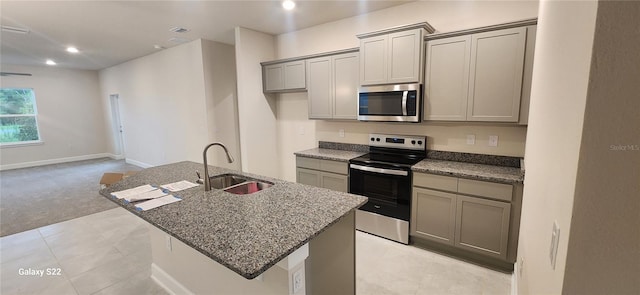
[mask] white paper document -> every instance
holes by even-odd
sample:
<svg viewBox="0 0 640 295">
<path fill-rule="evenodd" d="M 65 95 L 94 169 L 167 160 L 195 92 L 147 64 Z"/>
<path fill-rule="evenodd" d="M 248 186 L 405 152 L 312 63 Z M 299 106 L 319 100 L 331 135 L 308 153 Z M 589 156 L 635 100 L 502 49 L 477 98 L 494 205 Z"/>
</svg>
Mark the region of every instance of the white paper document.
<svg viewBox="0 0 640 295">
<path fill-rule="evenodd" d="M 112 192 L 111 195 L 116 198 L 121 199 L 132 196 L 147 192 L 149 191 L 156 190 L 156 188 L 148 184 L 146 185 L 142 185 L 134 188 L 116 192 Z"/>
<path fill-rule="evenodd" d="M 199 184 L 194 183 L 184 180 L 168 184 L 162 185 L 161 188 L 171 191 L 171 192 L 175 192 L 187 189 L 198 186 Z"/>
<path fill-rule="evenodd" d="M 155 189 L 155 190 L 150 191 L 135 195 L 126 197 L 124 199 L 128 202 L 134 202 L 138 201 L 154 199 L 162 197 L 168 195 L 164 191 L 159 189 Z"/>
<path fill-rule="evenodd" d="M 135 205 L 137 211 L 144 211 L 159 207 L 165 205 L 183 200 L 172 195 L 168 195 L 163 197 L 162 197 L 143 202 Z"/>
</svg>

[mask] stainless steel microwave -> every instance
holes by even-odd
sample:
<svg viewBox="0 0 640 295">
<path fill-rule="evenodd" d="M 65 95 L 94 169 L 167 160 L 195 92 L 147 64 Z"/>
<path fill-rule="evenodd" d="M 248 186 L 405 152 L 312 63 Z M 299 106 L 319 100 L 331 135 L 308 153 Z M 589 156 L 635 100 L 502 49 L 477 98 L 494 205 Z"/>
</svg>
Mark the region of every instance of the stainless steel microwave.
<svg viewBox="0 0 640 295">
<path fill-rule="evenodd" d="M 399 85 L 388 85 L 361 87 L 358 94 L 358 120 L 363 121 L 405 122 L 420 122 L 420 116 L 422 96 L 422 84 L 401 84 Z"/>
</svg>

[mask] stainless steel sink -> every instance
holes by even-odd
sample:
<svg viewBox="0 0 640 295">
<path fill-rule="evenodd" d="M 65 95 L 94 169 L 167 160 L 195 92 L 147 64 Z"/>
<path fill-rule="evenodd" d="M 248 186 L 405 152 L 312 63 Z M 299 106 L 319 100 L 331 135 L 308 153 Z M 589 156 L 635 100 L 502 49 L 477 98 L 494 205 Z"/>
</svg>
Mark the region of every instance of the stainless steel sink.
<svg viewBox="0 0 640 295">
<path fill-rule="evenodd" d="M 211 187 L 215 189 L 223 189 L 248 181 L 248 179 L 243 177 L 239 175 L 231 174 L 223 174 L 221 175 L 215 176 L 210 178 Z"/>
<path fill-rule="evenodd" d="M 272 186 L 274 184 L 269 182 L 248 178 L 240 175 L 232 174 L 224 174 L 212 177 L 210 179 L 211 188 L 216 189 L 222 189 L 227 192 L 241 195 L 254 193 L 262 190 Z"/>
<path fill-rule="evenodd" d="M 259 181 L 249 181 L 224 189 L 227 192 L 241 195 L 254 193 L 262 190 L 272 186 L 273 184 L 271 183 Z"/>
</svg>

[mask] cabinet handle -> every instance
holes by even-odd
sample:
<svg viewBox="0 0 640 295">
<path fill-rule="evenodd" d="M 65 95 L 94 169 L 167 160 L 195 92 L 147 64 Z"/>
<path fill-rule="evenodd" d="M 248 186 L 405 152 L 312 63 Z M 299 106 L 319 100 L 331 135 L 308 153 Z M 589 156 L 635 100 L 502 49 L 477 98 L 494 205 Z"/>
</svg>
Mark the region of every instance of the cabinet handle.
<svg viewBox="0 0 640 295">
<path fill-rule="evenodd" d="M 408 92 L 406 89 L 404 92 L 403 90 L 402 103 L 402 108 L 403 116 L 407 116 L 407 98 Z"/>
</svg>

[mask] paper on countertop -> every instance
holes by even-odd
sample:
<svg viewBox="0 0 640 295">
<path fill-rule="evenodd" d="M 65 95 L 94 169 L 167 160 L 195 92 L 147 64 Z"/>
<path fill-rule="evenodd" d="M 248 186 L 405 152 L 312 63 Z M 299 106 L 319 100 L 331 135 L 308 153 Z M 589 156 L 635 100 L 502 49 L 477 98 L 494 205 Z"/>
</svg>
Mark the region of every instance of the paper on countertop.
<svg viewBox="0 0 640 295">
<path fill-rule="evenodd" d="M 134 202 L 144 200 L 154 199 L 162 197 L 167 195 L 169 193 L 167 193 L 160 189 L 156 189 L 154 190 L 135 195 L 126 197 L 123 199 L 128 202 Z"/>
<path fill-rule="evenodd" d="M 168 195 L 163 197 L 162 197 L 143 202 L 136 205 L 135 206 L 137 211 L 144 211 L 159 207 L 165 205 L 183 200 L 180 198 L 178 198 L 172 195 Z"/>
<path fill-rule="evenodd" d="M 162 185 L 161 188 L 171 191 L 171 192 L 175 192 L 187 189 L 198 186 L 199 184 L 194 183 L 184 180 L 168 184 Z"/>
<path fill-rule="evenodd" d="M 116 192 L 112 192 L 111 195 L 116 198 L 121 199 L 132 196 L 136 195 L 150 191 L 155 190 L 156 188 L 148 184 L 144 185 L 142 185 L 137 187 L 121 191 Z"/>
</svg>

